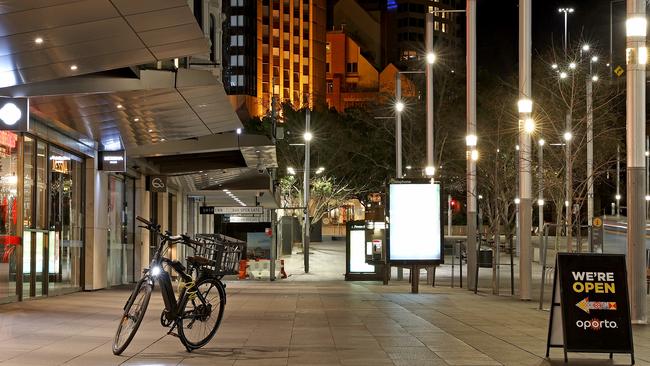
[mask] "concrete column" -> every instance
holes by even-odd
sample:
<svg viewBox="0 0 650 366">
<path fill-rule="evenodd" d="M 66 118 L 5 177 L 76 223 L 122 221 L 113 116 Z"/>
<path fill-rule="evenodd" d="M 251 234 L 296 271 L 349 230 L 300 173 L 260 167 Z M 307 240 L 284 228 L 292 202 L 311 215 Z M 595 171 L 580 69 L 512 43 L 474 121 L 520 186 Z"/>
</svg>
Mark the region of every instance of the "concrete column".
<svg viewBox="0 0 650 366">
<path fill-rule="evenodd" d="M 467 28 L 466 35 L 467 39 L 466 44 L 467 64 L 466 68 L 467 72 L 466 81 L 466 107 L 467 129 L 467 138 L 466 143 L 468 151 L 467 158 L 467 278 L 468 290 L 474 290 L 476 286 L 477 244 L 476 240 L 477 226 L 477 199 L 476 162 L 473 158 L 473 151 L 476 150 L 477 143 L 476 130 L 476 15 L 476 0 L 467 0 L 466 6 Z"/>
<path fill-rule="evenodd" d="M 149 231 L 136 227 L 141 224 L 136 219 L 135 224 L 136 225 L 135 232 L 134 252 L 135 260 L 135 280 L 139 279 L 138 273 L 149 264 Z M 149 214 L 150 210 L 149 203 L 149 194 L 146 190 L 146 176 L 142 176 L 135 180 L 135 215 L 149 220 Z"/>
<path fill-rule="evenodd" d="M 84 289 L 89 290 L 95 290 L 107 287 L 107 262 L 106 257 L 107 251 L 108 229 L 108 214 L 106 207 L 108 200 L 108 178 L 107 174 L 97 170 L 97 161 L 93 158 L 87 158 L 85 166 L 85 183 L 86 189 L 85 196 L 86 200 L 85 231 L 85 280 Z"/>
<path fill-rule="evenodd" d="M 633 323 L 647 324 L 646 275 L 645 252 L 645 166 L 646 106 L 646 78 L 645 65 L 647 61 L 646 35 L 647 31 L 646 9 L 645 0 L 627 0 L 626 38 L 627 70 L 626 96 L 627 188 L 628 225 L 627 238 L 627 269 L 630 298 L 631 318 Z"/>
<path fill-rule="evenodd" d="M 532 181 L 531 168 L 532 152 L 530 131 L 528 127 L 532 122 L 528 122 L 532 117 L 531 78 L 531 0 L 520 0 L 519 5 L 519 96 L 520 100 L 519 107 L 520 118 L 519 141 L 520 148 L 519 159 L 519 183 L 520 201 L 518 214 L 520 227 L 519 231 L 520 239 L 519 294 L 521 300 L 531 300 L 532 268 L 532 247 L 531 238 L 532 216 Z"/>
</svg>

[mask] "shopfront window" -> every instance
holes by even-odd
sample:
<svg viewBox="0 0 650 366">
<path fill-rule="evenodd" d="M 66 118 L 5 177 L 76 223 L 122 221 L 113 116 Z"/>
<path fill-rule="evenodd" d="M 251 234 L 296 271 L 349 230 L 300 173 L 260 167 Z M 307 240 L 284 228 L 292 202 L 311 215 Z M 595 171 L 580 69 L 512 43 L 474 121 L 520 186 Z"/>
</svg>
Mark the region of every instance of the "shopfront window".
<svg viewBox="0 0 650 366">
<path fill-rule="evenodd" d="M 133 265 L 134 229 L 133 231 L 134 205 L 134 180 L 127 177 L 123 177 L 115 175 L 110 175 L 108 183 L 108 220 L 107 271 L 108 285 L 111 286 L 129 283 L 134 281 Z"/>
<path fill-rule="evenodd" d="M 54 147 L 49 148 L 49 163 L 50 167 L 49 182 L 49 234 L 48 243 L 49 295 L 55 292 L 80 288 L 81 259 L 83 226 L 83 160 L 69 153 Z"/>
<path fill-rule="evenodd" d="M 18 140 L 18 136 L 12 132 L 4 131 L 0 131 L 0 302 L 12 301 L 16 301 L 16 285 L 17 275 L 16 250 L 20 242 L 17 232 L 17 191 L 18 155 L 17 150 Z"/>
</svg>

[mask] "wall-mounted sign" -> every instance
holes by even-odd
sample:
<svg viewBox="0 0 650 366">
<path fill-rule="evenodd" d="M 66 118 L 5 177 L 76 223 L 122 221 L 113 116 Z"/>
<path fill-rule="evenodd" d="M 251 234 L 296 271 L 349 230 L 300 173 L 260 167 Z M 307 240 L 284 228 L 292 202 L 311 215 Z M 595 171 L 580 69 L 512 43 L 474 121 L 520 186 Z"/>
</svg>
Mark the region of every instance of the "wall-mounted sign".
<svg viewBox="0 0 650 366">
<path fill-rule="evenodd" d="M 213 215 L 214 213 L 214 206 L 200 206 L 200 214 L 203 215 Z"/>
<path fill-rule="evenodd" d="M 165 176 L 161 176 L 155 175 L 157 176 L 149 176 L 148 183 L 148 190 L 151 192 L 163 193 L 167 191 L 167 177 Z"/>
<path fill-rule="evenodd" d="M 634 361 L 632 331 L 630 318 L 625 255 L 608 254 L 558 253 L 556 263 L 554 283 L 547 342 L 547 358 L 551 347 L 563 347 L 566 362 L 568 352 L 593 353 L 629 353 Z"/>
<path fill-rule="evenodd" d="M 29 100 L 26 98 L 6 98 L 0 97 L 0 130 L 4 130 L 26 132 L 29 128 Z"/>
<path fill-rule="evenodd" d="M 102 171 L 115 172 L 126 172 L 126 154 L 125 150 L 119 150 L 117 151 L 100 151 L 98 154 L 98 169 Z"/>
<path fill-rule="evenodd" d="M 214 207 L 214 214 L 263 214 L 263 207 Z"/>
<path fill-rule="evenodd" d="M 263 221 L 262 217 L 256 216 L 227 216 L 225 217 L 224 218 L 224 222 L 235 223 L 256 223 L 263 222 Z"/>
<path fill-rule="evenodd" d="M 442 247 L 443 238 L 441 216 L 441 184 L 430 179 L 412 179 L 410 180 L 392 180 L 389 185 L 387 235 L 387 257 L 389 262 L 397 264 L 443 264 Z"/>
</svg>

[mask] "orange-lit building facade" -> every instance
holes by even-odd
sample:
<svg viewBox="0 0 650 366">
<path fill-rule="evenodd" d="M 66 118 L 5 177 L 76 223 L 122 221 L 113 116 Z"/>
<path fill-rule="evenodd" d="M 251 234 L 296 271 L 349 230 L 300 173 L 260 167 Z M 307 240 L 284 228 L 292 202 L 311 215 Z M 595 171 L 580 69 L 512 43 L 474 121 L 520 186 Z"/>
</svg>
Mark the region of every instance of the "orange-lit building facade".
<svg viewBox="0 0 650 366">
<path fill-rule="evenodd" d="M 326 14 L 325 0 L 257 0 L 257 96 L 252 115 L 264 115 L 270 108 L 272 95 L 280 102 L 289 101 L 296 107 L 309 106 L 314 107 L 325 102 L 325 60 Z"/>
<path fill-rule="evenodd" d="M 399 71 L 393 64 L 387 65 L 382 71 L 378 71 L 362 54 L 361 47 L 348 35 L 342 31 L 329 31 L 327 35 L 326 55 L 327 103 L 329 108 L 333 108 L 340 112 L 352 107 L 358 107 L 362 108 L 388 102 L 395 94 L 396 78 Z M 407 96 L 415 96 L 415 86 L 408 79 L 402 77 L 402 95 Z"/>
</svg>

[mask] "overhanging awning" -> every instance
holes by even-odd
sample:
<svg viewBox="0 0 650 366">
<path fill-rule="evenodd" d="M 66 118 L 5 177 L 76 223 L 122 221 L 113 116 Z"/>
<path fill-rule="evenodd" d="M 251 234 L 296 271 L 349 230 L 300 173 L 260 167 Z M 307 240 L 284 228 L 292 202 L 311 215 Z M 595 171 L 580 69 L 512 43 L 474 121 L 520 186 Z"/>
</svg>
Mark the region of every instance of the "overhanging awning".
<svg viewBox="0 0 650 366">
<path fill-rule="evenodd" d="M 106 149 L 131 148 L 168 141 L 184 139 L 236 130 L 242 127 L 220 82 L 210 71 L 181 69 L 176 71 L 142 70 L 139 78 L 102 75 L 89 75 L 63 79 L 57 82 L 46 82 L 0 89 L 0 94 L 9 94 L 10 90 L 23 96 L 30 96 L 31 111 L 36 116 L 45 120 L 53 120 L 68 126 L 102 143 Z"/>
<path fill-rule="evenodd" d="M 209 45 L 185 0 L 4 0 L 0 5 L 0 87 L 4 87 L 62 78 L 144 64 L 177 57 L 209 53 Z"/>
</svg>

